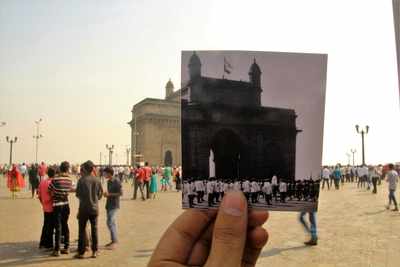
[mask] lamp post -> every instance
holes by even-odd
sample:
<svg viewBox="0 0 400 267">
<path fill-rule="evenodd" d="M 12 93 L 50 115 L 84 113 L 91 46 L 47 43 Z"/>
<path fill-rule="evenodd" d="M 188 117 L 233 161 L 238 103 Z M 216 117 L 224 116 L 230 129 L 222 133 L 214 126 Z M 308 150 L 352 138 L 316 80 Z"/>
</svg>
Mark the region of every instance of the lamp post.
<svg viewBox="0 0 400 267">
<path fill-rule="evenodd" d="M 13 144 L 17 142 L 17 137 L 11 138 L 8 136 L 6 136 L 6 140 L 9 144 L 10 142 L 10 151 L 9 164 L 11 167 L 12 163 L 12 158 Z"/>
<path fill-rule="evenodd" d="M 361 134 L 362 142 L 362 165 L 365 165 L 365 154 L 364 139 L 364 135 L 368 134 L 369 130 L 369 126 L 367 125 L 366 124 L 365 129 L 363 128 L 360 129 L 359 125 L 355 125 L 357 133 Z"/>
<path fill-rule="evenodd" d="M 33 136 L 33 139 L 34 137 L 36 143 L 35 158 L 35 162 L 38 163 L 38 140 L 41 138 L 43 138 L 43 135 L 39 134 L 39 126 L 42 121 L 43 121 L 41 117 L 38 121 L 35 121 L 36 127 L 36 135 Z"/>
<path fill-rule="evenodd" d="M 110 145 L 106 144 L 106 148 L 109 152 L 109 164 L 111 167 L 112 163 L 112 155 L 114 151 L 114 145 L 108 146 Z"/>
<path fill-rule="evenodd" d="M 352 165 L 354 166 L 355 165 L 354 156 L 354 154 L 358 151 L 355 149 L 351 149 L 350 151 L 352 154 Z"/>
<path fill-rule="evenodd" d="M 126 154 L 127 158 L 127 162 L 126 163 L 128 167 L 129 165 L 129 158 L 131 149 L 130 148 L 126 148 L 126 150 L 127 156 Z"/>
</svg>

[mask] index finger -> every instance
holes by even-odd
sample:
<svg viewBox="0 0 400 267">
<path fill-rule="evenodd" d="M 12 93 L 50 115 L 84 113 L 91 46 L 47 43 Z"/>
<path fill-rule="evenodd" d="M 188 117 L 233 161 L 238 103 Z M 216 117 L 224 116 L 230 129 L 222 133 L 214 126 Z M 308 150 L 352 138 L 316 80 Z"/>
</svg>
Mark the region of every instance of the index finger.
<svg viewBox="0 0 400 267">
<path fill-rule="evenodd" d="M 160 240 L 150 260 L 149 265 L 150 266 L 155 263 L 170 262 L 185 264 L 189 257 L 193 247 L 196 242 L 207 228 L 210 223 L 216 218 L 216 210 L 209 210 L 205 211 L 201 210 L 189 209 L 179 216 L 168 228 Z"/>
</svg>

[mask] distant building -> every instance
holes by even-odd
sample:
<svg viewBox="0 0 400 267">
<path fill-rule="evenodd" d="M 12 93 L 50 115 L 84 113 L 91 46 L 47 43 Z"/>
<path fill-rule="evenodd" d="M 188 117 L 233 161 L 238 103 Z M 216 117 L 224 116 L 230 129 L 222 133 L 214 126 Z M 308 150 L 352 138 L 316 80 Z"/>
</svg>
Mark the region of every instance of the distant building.
<svg viewBox="0 0 400 267">
<path fill-rule="evenodd" d="M 296 127 L 296 115 L 294 110 L 274 107 L 262 107 L 261 102 L 261 70 L 255 58 L 249 69 L 249 81 L 240 81 L 207 77 L 202 76 L 201 69 L 202 64 L 198 55 L 194 52 L 189 61 L 188 68 L 190 80 L 181 90 L 182 96 L 182 166 L 184 179 L 191 178 L 203 178 L 215 176 L 219 178 L 228 179 L 258 178 L 262 179 L 270 178 L 274 175 L 287 180 L 295 180 L 296 152 L 296 137 L 299 131 Z"/>
<path fill-rule="evenodd" d="M 180 127 L 180 91 L 174 91 L 174 86 L 170 79 L 165 86 L 165 99 L 146 98 L 133 106 L 132 113 L 132 120 L 128 123 L 131 128 L 131 164 L 148 161 L 150 165 L 169 165 L 167 166 L 181 165 L 181 145 L 180 138 L 181 134 Z"/>
</svg>

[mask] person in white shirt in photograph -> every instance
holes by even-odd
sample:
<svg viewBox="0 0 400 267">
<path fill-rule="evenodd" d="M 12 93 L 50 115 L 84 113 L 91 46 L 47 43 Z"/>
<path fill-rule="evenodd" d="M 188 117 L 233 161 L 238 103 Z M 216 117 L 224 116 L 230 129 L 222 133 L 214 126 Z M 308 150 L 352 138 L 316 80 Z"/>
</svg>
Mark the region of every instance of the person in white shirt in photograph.
<svg viewBox="0 0 400 267">
<path fill-rule="evenodd" d="M 214 203 L 214 191 L 215 185 L 214 181 L 210 180 L 209 180 L 206 185 L 208 200 L 208 206 L 211 207 Z"/>
<path fill-rule="evenodd" d="M 203 199 L 205 187 L 204 186 L 203 180 L 197 179 L 195 182 L 194 180 L 195 190 L 197 194 L 197 203 L 199 204 L 203 202 L 205 200 Z"/>
<path fill-rule="evenodd" d="M 286 199 L 287 185 L 285 182 L 281 181 L 279 185 L 280 199 L 281 202 L 283 203 L 287 202 L 284 200 Z"/>
<path fill-rule="evenodd" d="M 277 201 L 277 194 L 279 190 L 278 179 L 276 175 L 274 175 L 271 180 L 272 190 L 273 197 L 275 198 L 275 201 Z"/>
<path fill-rule="evenodd" d="M 270 182 L 269 181 L 265 181 L 267 182 L 264 182 L 264 184 L 262 188 L 262 193 L 263 191 L 265 202 L 266 200 L 267 205 L 271 205 L 272 197 L 272 186 Z"/>
<path fill-rule="evenodd" d="M 323 190 L 326 182 L 328 189 L 329 190 L 330 188 L 329 179 L 331 174 L 330 170 L 325 166 L 322 171 L 322 188 Z"/>
<path fill-rule="evenodd" d="M 242 184 L 242 190 L 247 200 L 248 201 L 249 201 L 250 191 L 250 182 L 246 179 Z"/>
<path fill-rule="evenodd" d="M 251 186 L 250 190 L 251 192 L 251 199 L 252 203 L 256 203 L 258 202 L 258 198 L 259 186 L 256 180 L 254 178 L 252 182 L 251 181 Z"/>
</svg>

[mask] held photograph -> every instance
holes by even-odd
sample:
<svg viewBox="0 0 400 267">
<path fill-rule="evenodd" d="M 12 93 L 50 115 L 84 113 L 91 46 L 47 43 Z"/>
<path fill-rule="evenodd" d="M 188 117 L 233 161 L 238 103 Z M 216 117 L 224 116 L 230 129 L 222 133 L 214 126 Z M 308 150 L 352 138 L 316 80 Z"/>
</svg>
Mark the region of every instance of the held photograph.
<svg viewBox="0 0 400 267">
<path fill-rule="evenodd" d="M 226 192 L 232 190 L 241 190 L 246 197 L 250 208 L 285 211 L 316 211 L 318 207 L 319 188 L 321 176 L 327 61 L 327 54 L 244 51 L 183 51 L 181 65 L 181 131 L 182 153 L 182 208 L 197 208 L 202 209 L 217 208 Z"/>
</svg>

